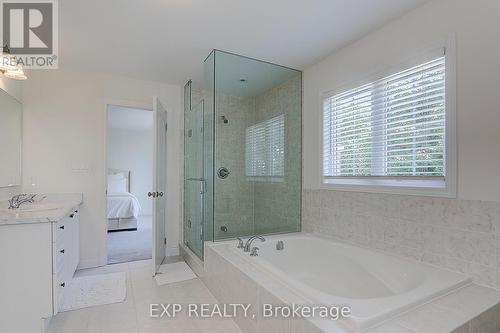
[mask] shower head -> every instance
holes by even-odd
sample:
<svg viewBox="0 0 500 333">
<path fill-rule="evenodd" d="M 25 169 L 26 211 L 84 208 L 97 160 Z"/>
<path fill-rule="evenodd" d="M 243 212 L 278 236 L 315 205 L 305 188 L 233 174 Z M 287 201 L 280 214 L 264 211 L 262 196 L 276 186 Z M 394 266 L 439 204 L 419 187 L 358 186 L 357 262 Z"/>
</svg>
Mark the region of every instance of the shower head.
<svg viewBox="0 0 500 333">
<path fill-rule="evenodd" d="M 227 117 L 223 115 L 222 117 L 221 115 L 221 118 L 224 123 L 224 124 L 228 124 L 229 122 L 227 118 L 225 118 Z"/>
</svg>

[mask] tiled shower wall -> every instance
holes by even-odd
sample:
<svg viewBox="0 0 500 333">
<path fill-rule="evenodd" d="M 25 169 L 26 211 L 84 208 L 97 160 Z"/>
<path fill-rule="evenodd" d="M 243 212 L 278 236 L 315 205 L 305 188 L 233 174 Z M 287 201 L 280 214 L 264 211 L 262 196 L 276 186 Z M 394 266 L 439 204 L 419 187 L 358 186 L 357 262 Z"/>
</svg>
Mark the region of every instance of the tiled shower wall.
<svg viewBox="0 0 500 333">
<path fill-rule="evenodd" d="M 215 182 L 214 223 L 214 231 L 215 239 L 229 238 L 257 233 L 291 232 L 300 230 L 300 195 L 301 181 L 300 177 L 301 141 L 301 75 L 298 75 L 256 96 L 236 96 L 218 93 L 216 100 L 216 169 L 222 166 L 227 167 L 231 173 L 228 178 L 223 180 L 216 178 Z M 285 156 L 285 174 L 282 180 L 275 181 L 253 179 L 246 176 L 245 163 L 245 149 L 246 129 L 251 126 L 280 115 L 285 114 L 285 136 L 284 140 Z M 228 124 L 223 123 L 221 116 L 228 118 Z M 227 226 L 227 232 L 221 231 L 221 226 Z"/>
<path fill-rule="evenodd" d="M 362 246 L 380 250 L 467 274 L 480 284 L 500 288 L 500 203 L 481 201 L 365 193 L 318 190 L 303 190 L 303 214 L 302 229 L 307 232 L 317 233 L 329 237 Z"/>
<path fill-rule="evenodd" d="M 301 136 L 300 132 L 301 124 L 301 76 L 298 75 L 278 86 L 271 89 L 255 98 L 255 109 L 254 124 L 258 123 L 283 114 L 285 115 L 284 147 L 285 151 L 284 176 L 282 180 L 273 182 L 267 181 L 254 181 L 255 233 L 295 232 L 300 230 L 300 195 L 301 181 Z"/>
<path fill-rule="evenodd" d="M 216 238 L 225 238 L 251 234 L 254 226 L 254 191 L 252 182 L 248 181 L 245 175 L 245 129 L 252 124 L 255 111 L 255 102 L 253 98 L 228 95 L 224 94 L 217 94 L 216 144 L 216 153 L 215 166 L 216 170 L 224 165 L 230 172 L 229 178 L 223 179 L 215 178 L 215 196 L 214 209 L 215 217 L 214 234 Z M 227 226 L 227 232 L 221 231 L 221 226 Z M 228 124 L 223 123 L 222 116 L 227 118 Z"/>
</svg>

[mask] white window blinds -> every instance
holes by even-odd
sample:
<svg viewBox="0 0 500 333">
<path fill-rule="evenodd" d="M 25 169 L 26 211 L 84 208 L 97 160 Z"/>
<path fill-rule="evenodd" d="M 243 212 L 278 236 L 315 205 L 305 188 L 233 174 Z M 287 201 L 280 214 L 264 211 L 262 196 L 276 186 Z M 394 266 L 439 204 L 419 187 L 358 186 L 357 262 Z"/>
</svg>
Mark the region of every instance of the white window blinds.
<svg viewBox="0 0 500 333">
<path fill-rule="evenodd" d="M 246 128 L 246 175 L 250 177 L 284 177 L 284 114 Z"/>
<path fill-rule="evenodd" d="M 444 179 L 445 173 L 445 124 L 446 120 L 445 101 L 445 58 L 441 57 L 434 60 L 340 94 L 323 98 L 323 180 L 339 178 L 382 177 L 418 179 L 440 177 Z"/>
</svg>

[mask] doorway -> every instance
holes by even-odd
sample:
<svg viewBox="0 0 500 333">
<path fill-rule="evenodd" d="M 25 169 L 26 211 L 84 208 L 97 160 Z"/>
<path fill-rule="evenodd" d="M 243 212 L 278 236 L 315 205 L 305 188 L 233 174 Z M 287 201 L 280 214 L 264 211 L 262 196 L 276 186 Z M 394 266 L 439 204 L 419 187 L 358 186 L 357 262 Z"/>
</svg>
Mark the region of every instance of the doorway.
<svg viewBox="0 0 500 333">
<path fill-rule="evenodd" d="M 106 176 L 107 238 L 108 264 L 120 263 L 148 259 L 152 259 L 153 221 L 153 202 L 148 195 L 153 183 L 153 161 L 154 139 L 153 113 L 151 109 L 145 109 L 109 104 L 107 108 L 106 160 L 107 164 Z"/>
</svg>

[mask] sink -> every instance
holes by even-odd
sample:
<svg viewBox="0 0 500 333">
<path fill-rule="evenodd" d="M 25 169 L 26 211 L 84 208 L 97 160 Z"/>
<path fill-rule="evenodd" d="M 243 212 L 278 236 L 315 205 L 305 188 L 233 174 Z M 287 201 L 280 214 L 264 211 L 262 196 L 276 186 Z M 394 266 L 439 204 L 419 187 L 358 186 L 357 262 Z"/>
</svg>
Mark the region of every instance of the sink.
<svg viewBox="0 0 500 333">
<path fill-rule="evenodd" d="M 43 211 L 60 209 L 61 207 L 60 205 L 48 203 L 35 203 L 33 204 L 23 204 L 19 207 L 21 208 L 13 209 L 9 209 L 5 207 L 0 208 L 0 212 L 20 213 L 25 212 L 32 212 Z"/>
</svg>

